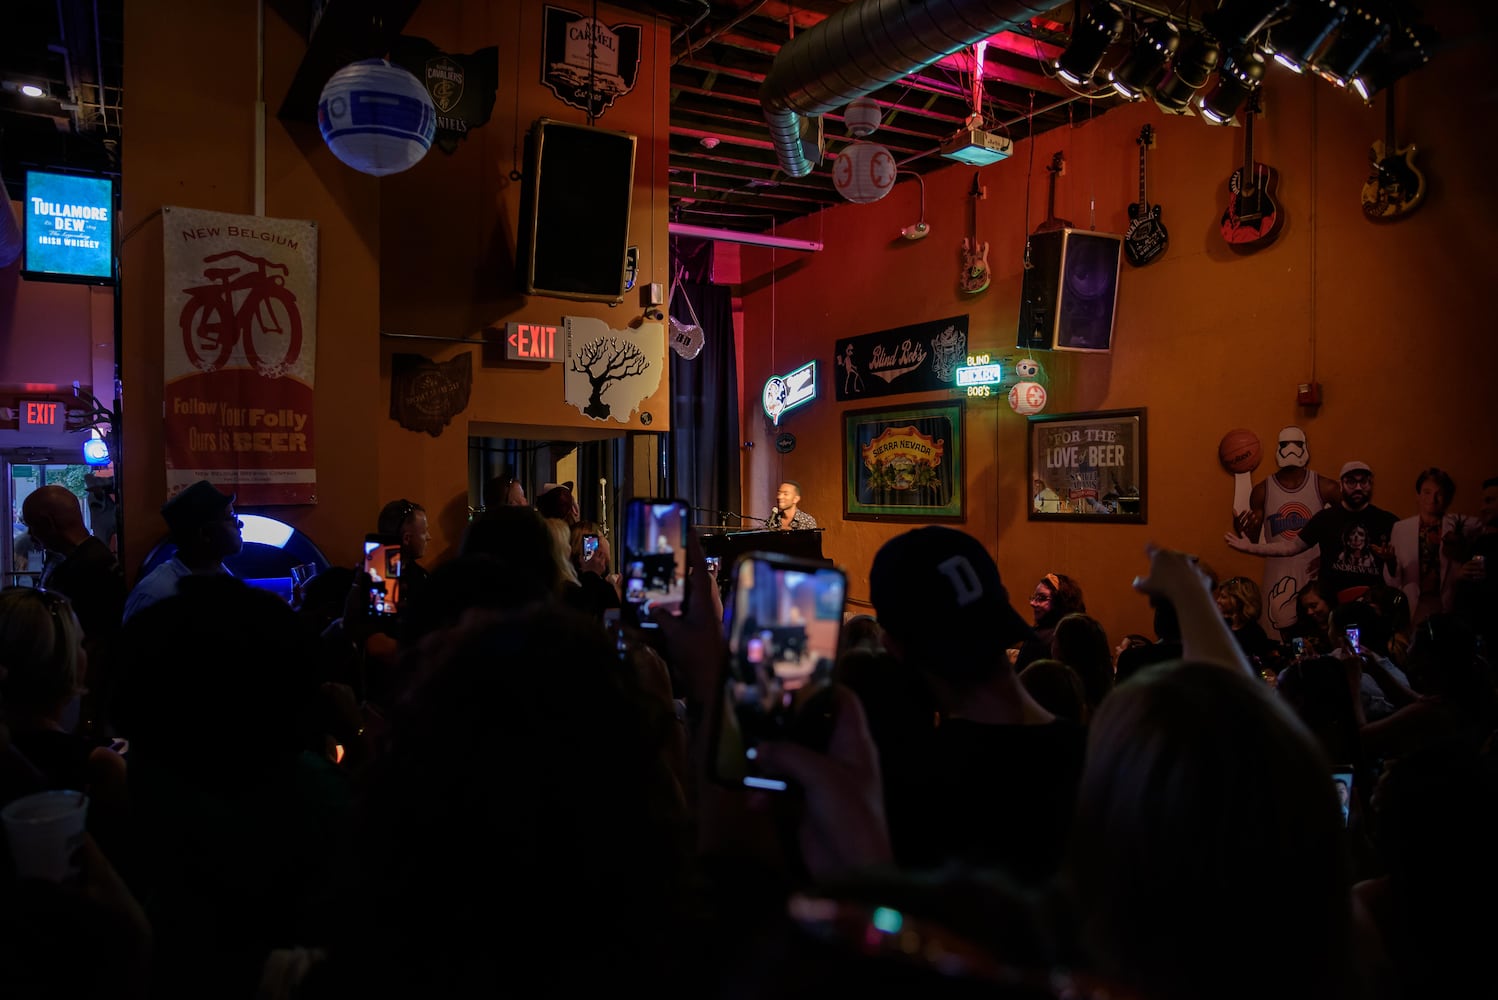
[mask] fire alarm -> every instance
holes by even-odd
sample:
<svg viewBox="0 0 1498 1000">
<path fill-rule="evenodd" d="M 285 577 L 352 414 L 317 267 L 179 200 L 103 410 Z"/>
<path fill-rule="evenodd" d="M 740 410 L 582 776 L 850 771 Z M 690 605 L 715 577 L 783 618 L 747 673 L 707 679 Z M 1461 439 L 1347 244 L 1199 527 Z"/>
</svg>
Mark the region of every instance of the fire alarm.
<svg viewBox="0 0 1498 1000">
<path fill-rule="evenodd" d="M 1322 387 L 1319 382 L 1311 382 L 1307 383 L 1299 383 L 1297 391 L 1297 404 L 1304 406 L 1318 406 L 1322 403 L 1321 394 Z"/>
</svg>

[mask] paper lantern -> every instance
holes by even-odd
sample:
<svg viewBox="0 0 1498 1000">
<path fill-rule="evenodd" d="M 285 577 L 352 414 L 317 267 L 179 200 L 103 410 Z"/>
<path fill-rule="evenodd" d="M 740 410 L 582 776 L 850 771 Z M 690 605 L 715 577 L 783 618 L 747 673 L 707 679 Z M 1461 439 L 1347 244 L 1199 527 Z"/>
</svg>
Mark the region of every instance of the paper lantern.
<svg viewBox="0 0 1498 1000">
<path fill-rule="evenodd" d="M 881 113 L 878 104 L 870 98 L 858 98 L 848 104 L 844 111 L 844 124 L 849 134 L 859 138 L 872 134 L 881 124 Z"/>
<path fill-rule="evenodd" d="M 1047 400 L 1046 390 L 1039 383 L 1031 382 L 1021 382 L 1012 387 L 1008 397 L 1011 408 L 1017 413 L 1023 415 L 1035 414 L 1043 409 Z"/>
<path fill-rule="evenodd" d="M 855 203 L 873 203 L 888 194 L 896 178 L 896 163 L 887 149 L 874 143 L 854 142 L 845 147 L 839 154 L 833 168 L 834 187 L 843 197 Z"/>
<path fill-rule="evenodd" d="M 318 107 L 318 122 L 323 138 L 338 159 L 352 168 L 377 177 L 408 170 L 428 152 L 435 133 L 435 109 L 424 85 L 413 74 L 382 59 L 370 59 L 353 63 L 334 73 L 322 91 Z"/>
</svg>

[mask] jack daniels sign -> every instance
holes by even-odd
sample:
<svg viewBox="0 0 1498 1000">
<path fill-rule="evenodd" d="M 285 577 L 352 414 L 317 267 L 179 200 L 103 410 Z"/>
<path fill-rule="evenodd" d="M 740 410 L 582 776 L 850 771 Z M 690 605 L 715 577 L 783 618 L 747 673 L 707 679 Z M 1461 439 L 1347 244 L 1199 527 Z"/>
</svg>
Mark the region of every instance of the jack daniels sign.
<svg viewBox="0 0 1498 1000">
<path fill-rule="evenodd" d="M 412 36 L 399 36 L 390 51 L 391 62 L 406 69 L 425 85 L 436 109 L 436 126 L 435 144 L 446 153 L 452 154 L 470 130 L 486 124 L 490 119 L 496 99 L 498 79 L 498 47 L 492 46 L 465 55 L 444 53 L 428 40 Z"/>
<path fill-rule="evenodd" d="M 842 401 L 947 389 L 952 387 L 955 370 L 966 363 L 969 317 L 962 315 L 836 340 L 833 373 L 837 401 Z"/>
</svg>

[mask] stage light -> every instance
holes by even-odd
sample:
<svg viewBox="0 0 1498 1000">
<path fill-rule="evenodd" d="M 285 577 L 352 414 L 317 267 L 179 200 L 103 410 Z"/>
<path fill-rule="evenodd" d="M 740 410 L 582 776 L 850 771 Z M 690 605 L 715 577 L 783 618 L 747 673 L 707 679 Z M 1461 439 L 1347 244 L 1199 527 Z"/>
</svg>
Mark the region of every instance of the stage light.
<svg viewBox="0 0 1498 1000">
<path fill-rule="evenodd" d="M 1108 47 L 1120 37 L 1126 18 L 1121 7 L 1112 0 L 1104 0 L 1092 5 L 1084 19 L 1074 27 L 1072 38 L 1060 57 L 1054 62 L 1053 67 L 1062 79 L 1073 86 L 1087 86 L 1091 81 Z"/>
<path fill-rule="evenodd" d="M 1220 7 L 1202 16 L 1202 22 L 1210 33 L 1226 45 L 1232 47 L 1243 46 L 1292 5 L 1286 0 L 1225 0 Z"/>
<path fill-rule="evenodd" d="M 1429 61 L 1435 37 L 1433 30 L 1422 26 L 1406 26 L 1394 34 L 1387 47 L 1372 54 L 1363 65 L 1348 87 L 1366 102 L 1370 102 L 1373 95 Z"/>
<path fill-rule="evenodd" d="M 1361 8 L 1353 10 L 1341 27 L 1339 34 L 1322 56 L 1313 63 L 1316 72 L 1323 78 L 1340 87 L 1346 87 L 1356 76 L 1362 65 L 1390 35 L 1390 27 L 1377 13 Z"/>
<path fill-rule="evenodd" d="M 1241 48 L 1231 53 L 1219 72 L 1217 84 L 1209 94 L 1200 99 L 1199 106 L 1202 116 L 1214 124 L 1225 124 L 1233 120 L 1239 110 L 1253 93 L 1261 86 L 1266 64 L 1263 56 L 1250 48 Z"/>
<path fill-rule="evenodd" d="M 1216 69 L 1221 57 L 1220 46 L 1210 35 L 1198 34 L 1191 39 L 1173 61 L 1169 75 L 1155 90 L 1154 101 L 1162 111 L 1177 115 L 1187 113 L 1192 96 L 1201 88 Z"/>
<path fill-rule="evenodd" d="M 1162 78 L 1167 62 L 1179 46 L 1180 34 L 1176 25 L 1164 18 L 1155 21 L 1142 33 L 1129 54 L 1116 70 L 1108 72 L 1108 79 L 1117 93 L 1131 101 L 1138 100 L 1153 92 L 1155 86 Z"/>
<path fill-rule="evenodd" d="M 1348 15 L 1348 7 L 1340 0 L 1309 0 L 1286 20 L 1270 28 L 1267 48 L 1278 63 L 1297 74 L 1303 73 L 1330 36 L 1343 22 Z"/>
</svg>

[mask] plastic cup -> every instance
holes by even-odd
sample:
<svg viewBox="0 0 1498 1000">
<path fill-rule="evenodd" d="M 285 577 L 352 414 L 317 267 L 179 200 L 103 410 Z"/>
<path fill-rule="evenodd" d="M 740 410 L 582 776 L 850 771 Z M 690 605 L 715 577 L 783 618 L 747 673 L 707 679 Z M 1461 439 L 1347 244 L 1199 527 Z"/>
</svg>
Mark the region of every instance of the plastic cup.
<svg viewBox="0 0 1498 1000">
<path fill-rule="evenodd" d="M 85 831 L 88 799 L 83 792 L 71 790 L 52 790 L 33 794 L 14 801 L 0 813 L 9 843 L 17 877 L 41 879 L 59 883 L 80 879 L 82 874 L 78 858 Z"/>
</svg>

